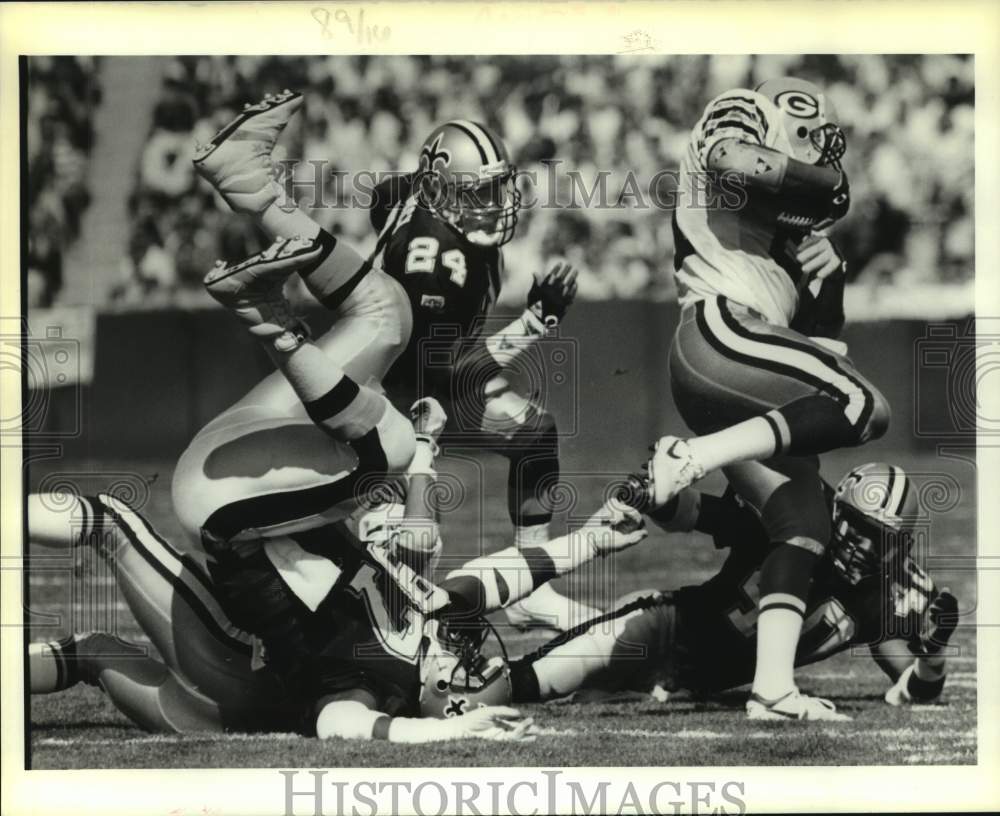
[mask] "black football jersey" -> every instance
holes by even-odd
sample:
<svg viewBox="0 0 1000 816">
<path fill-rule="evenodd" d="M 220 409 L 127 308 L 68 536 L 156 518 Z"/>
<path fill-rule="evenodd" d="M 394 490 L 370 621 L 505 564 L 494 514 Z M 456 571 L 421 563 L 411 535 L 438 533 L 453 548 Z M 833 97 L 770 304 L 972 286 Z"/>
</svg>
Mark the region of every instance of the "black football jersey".
<svg viewBox="0 0 1000 816">
<path fill-rule="evenodd" d="M 770 548 L 763 527 L 749 527 L 739 539 L 716 543 L 731 550 L 719 573 L 702 584 L 681 588 L 675 595 L 679 617 L 678 630 L 695 676 L 689 679 L 694 688 L 706 691 L 721 690 L 751 682 L 755 667 L 760 568 Z M 874 576 L 851 586 L 839 576 L 828 559 L 821 560 L 814 575 L 796 657 L 796 667 L 813 663 L 853 646 L 871 644 L 895 638 L 918 643 L 924 624 L 924 614 L 935 593 L 933 582 L 917 564 L 907 557 L 897 574 Z"/>
<path fill-rule="evenodd" d="M 383 269 L 402 284 L 409 297 L 413 315 L 413 329 L 410 341 L 385 378 L 386 387 L 393 396 L 408 403 L 421 396 L 434 396 L 445 401 L 450 395 L 451 373 L 462 340 L 474 334 L 480 322 L 495 301 L 499 293 L 502 258 L 499 248 L 475 245 L 418 203 L 410 188 L 409 177 L 403 176 L 384 182 L 376 189 L 371 214 L 372 224 L 380 233 L 379 245 Z"/>
<path fill-rule="evenodd" d="M 331 559 L 342 572 L 327 596 L 308 619 L 307 639 L 312 648 L 309 657 L 298 667 L 303 707 L 301 728 L 308 732 L 315 719 L 317 702 L 329 695 L 361 692 L 370 695 L 377 709 L 392 716 L 417 714 L 420 687 L 420 664 L 428 646 L 424 636 L 424 617 L 407 603 L 406 597 L 381 566 L 368 557 L 363 547 L 343 523 L 293 535 L 303 548 Z"/>
</svg>

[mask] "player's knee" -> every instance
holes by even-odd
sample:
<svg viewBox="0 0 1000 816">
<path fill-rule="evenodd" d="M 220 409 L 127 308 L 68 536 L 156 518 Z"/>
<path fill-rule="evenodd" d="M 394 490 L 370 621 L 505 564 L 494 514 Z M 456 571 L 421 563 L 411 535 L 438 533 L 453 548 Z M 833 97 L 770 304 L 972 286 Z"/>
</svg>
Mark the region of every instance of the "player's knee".
<svg viewBox="0 0 1000 816">
<path fill-rule="evenodd" d="M 804 548 L 822 551 L 831 534 L 831 524 L 830 515 L 821 491 L 817 474 L 814 484 L 801 479 L 789 480 L 776 489 L 764 504 L 761 514 L 761 521 L 772 542 L 800 542 Z"/>
<path fill-rule="evenodd" d="M 862 435 L 862 443 L 881 438 L 888 429 L 891 417 L 891 408 L 885 397 L 877 389 L 871 389 L 872 410 Z"/>
</svg>

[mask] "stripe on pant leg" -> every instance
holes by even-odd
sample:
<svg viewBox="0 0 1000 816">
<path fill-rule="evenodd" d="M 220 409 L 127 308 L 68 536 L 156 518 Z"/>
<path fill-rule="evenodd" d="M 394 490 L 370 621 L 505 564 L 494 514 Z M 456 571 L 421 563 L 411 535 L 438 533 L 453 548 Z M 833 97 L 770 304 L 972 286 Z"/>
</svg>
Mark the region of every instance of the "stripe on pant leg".
<svg viewBox="0 0 1000 816">
<path fill-rule="evenodd" d="M 814 359 L 821 365 L 822 369 L 832 373 L 837 383 L 836 387 L 846 394 L 845 414 L 853 426 L 863 428 L 867 423 L 874 409 L 874 397 L 863 381 L 849 370 L 845 370 L 836 356 L 808 342 L 801 342 L 775 332 L 755 332 L 738 321 L 722 298 L 718 300 L 721 315 L 729 327 L 737 334 L 752 340 L 782 347 Z M 845 381 L 855 386 L 846 390 L 838 383 Z M 861 406 L 852 406 L 852 402 L 857 403 L 856 394 L 861 396 L 862 402 Z M 851 414 L 856 409 L 858 416 L 853 420 Z"/>
<path fill-rule="evenodd" d="M 744 327 L 732 316 L 721 299 L 714 301 L 703 301 L 699 304 L 698 323 L 710 344 L 726 356 L 756 367 L 796 379 L 833 398 L 842 405 L 848 421 L 855 427 L 863 426 L 873 410 L 874 402 L 872 395 L 863 384 L 842 370 L 834 359 L 805 344 L 798 344 L 786 338 L 771 334 L 755 334 Z"/>
<path fill-rule="evenodd" d="M 173 588 L 185 601 L 214 638 L 228 647 L 248 656 L 252 655 L 252 638 L 232 623 L 213 594 L 208 588 L 207 582 L 185 562 L 183 558 L 158 535 L 144 518 L 125 504 L 107 495 L 103 495 L 99 497 L 103 509 L 113 520 L 135 549 Z"/>
</svg>

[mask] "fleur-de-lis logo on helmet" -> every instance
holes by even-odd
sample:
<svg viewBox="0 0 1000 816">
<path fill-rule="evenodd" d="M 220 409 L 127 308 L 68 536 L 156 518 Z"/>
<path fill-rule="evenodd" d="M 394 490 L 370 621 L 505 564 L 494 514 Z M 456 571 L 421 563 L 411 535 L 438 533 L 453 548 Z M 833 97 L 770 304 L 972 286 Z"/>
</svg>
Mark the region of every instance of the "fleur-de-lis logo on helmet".
<svg viewBox="0 0 1000 816">
<path fill-rule="evenodd" d="M 422 146 L 420 157 L 420 169 L 421 173 L 431 173 L 447 167 L 451 160 L 451 154 L 448 150 L 441 147 L 444 134 L 439 132 L 433 140 L 429 141 Z M 441 168 L 437 167 L 437 162 L 441 162 Z"/>
<path fill-rule="evenodd" d="M 521 196 L 515 184 L 516 170 L 501 139 L 488 126 L 469 120 L 451 120 L 434 129 L 421 148 L 416 182 L 420 203 L 439 219 L 458 232 L 471 243 L 487 246 L 499 246 L 509 241 L 513 236 L 521 204 Z"/>
</svg>

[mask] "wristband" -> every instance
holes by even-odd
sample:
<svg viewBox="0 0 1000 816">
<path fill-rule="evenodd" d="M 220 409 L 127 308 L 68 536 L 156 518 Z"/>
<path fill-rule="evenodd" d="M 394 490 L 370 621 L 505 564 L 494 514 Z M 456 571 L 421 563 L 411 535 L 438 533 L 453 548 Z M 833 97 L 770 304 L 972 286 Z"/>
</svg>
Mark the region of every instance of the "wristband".
<svg viewBox="0 0 1000 816">
<path fill-rule="evenodd" d="M 439 447 L 433 438 L 425 434 L 416 434 L 416 444 L 414 453 L 407 470 L 407 476 L 421 475 L 436 476 L 435 466 L 435 460 L 440 451 Z"/>
<path fill-rule="evenodd" d="M 387 740 L 396 743 L 412 744 L 443 740 L 451 736 L 448 732 L 449 721 L 435 718 L 418 718 L 394 717 L 390 721 L 386 730 Z"/>
</svg>

